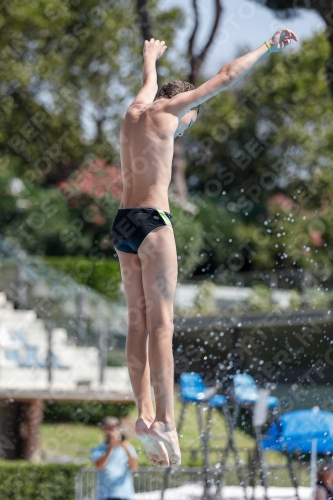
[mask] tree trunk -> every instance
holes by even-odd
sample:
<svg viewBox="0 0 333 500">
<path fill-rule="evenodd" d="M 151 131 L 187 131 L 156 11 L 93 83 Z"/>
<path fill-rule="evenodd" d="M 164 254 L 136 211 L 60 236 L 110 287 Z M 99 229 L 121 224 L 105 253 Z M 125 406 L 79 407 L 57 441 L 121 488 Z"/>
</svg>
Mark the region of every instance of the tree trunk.
<svg viewBox="0 0 333 500">
<path fill-rule="evenodd" d="M 329 36 L 330 41 L 332 49 L 330 61 L 329 59 L 326 70 L 327 74 L 327 77 L 332 97 L 333 97 L 333 31 L 332 31 Z"/>
<path fill-rule="evenodd" d="M 152 39 L 150 18 L 148 9 L 147 0 L 137 0 L 137 7 L 139 18 L 139 22 L 143 39 L 144 40 L 148 40 Z"/>
<path fill-rule="evenodd" d="M 195 21 L 193 30 L 188 42 L 188 55 L 190 63 L 190 73 L 186 79 L 195 86 L 196 84 L 200 70 L 205 59 L 208 51 L 212 44 L 216 35 L 222 11 L 220 0 L 214 0 L 215 6 L 215 19 L 207 41 L 203 48 L 199 54 L 194 54 L 194 44 L 196 35 L 199 28 L 199 15 L 198 11 L 197 0 L 192 0 L 192 5 L 195 17 Z M 186 201 L 188 193 L 185 174 L 186 168 L 186 162 L 182 142 L 176 138 L 174 146 L 174 153 L 172 169 L 172 183 L 175 191 L 176 199 L 179 203 Z M 137 10 L 139 19 L 139 23 L 143 39 L 148 40 L 152 37 L 151 28 L 151 20 L 149 15 L 148 0 L 137 0 Z M 159 74 L 158 76 L 158 85 L 159 83 Z"/>
<path fill-rule="evenodd" d="M 151 21 L 150 16 L 148 4 L 148 0 L 137 0 L 137 9 L 139 21 L 139 24 L 141 31 L 143 42 L 146 40 L 150 40 L 152 37 Z M 156 64 L 157 80 L 158 86 L 160 86 L 160 77 L 158 69 L 158 63 L 156 60 Z"/>
<path fill-rule="evenodd" d="M 23 403 L 22 403 L 20 411 L 20 419 L 21 421 L 19 429 L 21 443 L 20 458 L 32 461 L 39 461 L 39 431 L 43 416 L 43 412 L 44 404 L 42 400 L 38 399 Z"/>
<path fill-rule="evenodd" d="M 219 24 L 222 11 L 220 0 L 214 0 L 215 4 L 215 17 L 213 25 L 207 41 L 205 45 L 199 54 L 194 54 L 194 43 L 197 32 L 199 28 L 199 16 L 197 4 L 197 0 L 192 0 L 192 4 L 195 17 L 194 27 L 188 43 L 188 55 L 190 62 L 190 73 L 188 76 L 187 81 L 196 86 L 201 68 L 205 60 L 207 54 L 214 40 Z M 187 200 L 188 192 L 186 181 L 186 164 L 183 144 L 180 139 L 176 139 L 174 145 L 173 172 L 172 181 L 176 195 L 178 201 L 181 203 Z"/>
</svg>

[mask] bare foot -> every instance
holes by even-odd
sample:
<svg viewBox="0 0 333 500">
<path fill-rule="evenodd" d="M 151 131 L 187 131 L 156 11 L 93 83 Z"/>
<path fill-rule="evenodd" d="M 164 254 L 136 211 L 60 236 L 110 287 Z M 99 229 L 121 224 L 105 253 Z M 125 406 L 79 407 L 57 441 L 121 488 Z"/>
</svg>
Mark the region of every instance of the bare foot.
<svg viewBox="0 0 333 500">
<path fill-rule="evenodd" d="M 142 418 L 139 418 L 136 422 L 135 428 L 135 432 L 136 436 L 140 439 L 144 446 L 148 456 L 151 462 L 155 465 L 163 467 L 169 467 L 169 463 L 168 454 L 165 445 L 161 442 L 152 437 L 149 433 L 149 428 Z"/>
<path fill-rule="evenodd" d="M 155 421 L 149 428 L 149 433 L 151 437 L 165 444 L 165 446 L 169 455 L 170 463 L 172 469 L 177 470 L 181 462 L 181 456 L 179 443 L 177 434 L 176 429 L 171 430 L 162 422 Z"/>
</svg>

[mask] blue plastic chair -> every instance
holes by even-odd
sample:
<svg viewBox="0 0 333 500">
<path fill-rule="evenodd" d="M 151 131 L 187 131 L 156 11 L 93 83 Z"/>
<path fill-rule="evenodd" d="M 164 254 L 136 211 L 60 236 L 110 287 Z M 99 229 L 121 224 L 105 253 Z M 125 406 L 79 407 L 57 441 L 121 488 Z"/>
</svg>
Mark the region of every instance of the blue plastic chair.
<svg viewBox="0 0 333 500">
<path fill-rule="evenodd" d="M 291 481 L 295 489 L 296 497 L 299 498 L 298 490 L 299 484 L 296 476 L 294 472 L 292 459 L 296 455 L 309 455 L 312 451 L 312 440 L 316 439 L 316 452 L 321 455 L 331 455 L 333 452 L 333 413 L 321 410 L 318 408 L 304 409 L 288 412 L 282 415 L 272 424 L 261 442 L 262 446 L 264 450 L 273 450 L 284 454 L 287 459 L 286 468 L 288 468 Z"/>
<path fill-rule="evenodd" d="M 196 404 L 198 421 L 202 446 L 204 462 L 203 475 L 204 473 L 204 497 L 208 493 L 209 485 L 209 442 L 210 434 L 211 414 L 214 408 L 221 410 L 225 418 L 228 431 L 228 442 L 224 451 L 221 463 L 221 469 L 216 481 L 217 487 L 217 496 L 220 492 L 226 463 L 228 457 L 229 451 L 233 452 L 235 458 L 240 484 L 244 486 L 244 495 L 246 500 L 245 479 L 235 443 L 233 431 L 233 423 L 229 411 L 227 398 L 223 395 L 219 394 L 215 394 L 216 388 L 207 388 L 200 374 L 192 372 L 187 373 L 182 373 L 180 377 L 180 396 L 182 403 L 182 407 L 177 428 L 178 435 L 180 434 L 184 419 L 186 410 L 188 404 Z M 164 485 L 163 485 L 161 498 L 163 499 L 164 491 L 167 487 L 170 468 L 165 473 Z M 206 406 L 207 412 L 206 425 L 204 424 L 203 413 L 203 405 Z"/>
<path fill-rule="evenodd" d="M 238 374 L 234 375 L 233 379 L 234 389 L 234 395 L 236 404 L 243 406 L 253 406 L 257 401 L 259 397 L 259 391 L 254 380 L 252 376 L 246 373 L 242 374 Z M 278 398 L 271 396 L 267 398 L 267 406 L 269 409 L 273 409 L 277 407 L 279 402 Z"/>
<path fill-rule="evenodd" d="M 321 410 L 318 408 L 305 409 L 288 412 L 280 416 L 278 420 L 273 423 L 262 440 L 262 444 L 264 449 L 282 452 L 294 453 L 298 452 L 305 453 L 310 453 L 312 449 L 312 440 L 316 438 L 317 453 L 324 455 L 333 453 L 333 413 Z"/>
<path fill-rule="evenodd" d="M 207 400 L 206 386 L 205 385 L 202 378 L 199 374 L 193 372 L 191 373 L 182 373 L 180 377 L 180 392 L 183 402 L 201 402 Z"/>
</svg>

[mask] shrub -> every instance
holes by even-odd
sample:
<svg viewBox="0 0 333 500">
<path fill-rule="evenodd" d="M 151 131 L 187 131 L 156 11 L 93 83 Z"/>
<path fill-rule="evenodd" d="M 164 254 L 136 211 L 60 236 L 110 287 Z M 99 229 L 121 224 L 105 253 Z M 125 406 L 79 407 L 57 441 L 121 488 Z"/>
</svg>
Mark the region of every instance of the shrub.
<svg viewBox="0 0 333 500">
<path fill-rule="evenodd" d="M 65 422 L 72 422 L 93 425 L 97 425 L 101 423 L 102 419 L 106 416 L 114 416 L 120 418 L 127 416 L 133 407 L 134 403 L 106 403 L 84 402 L 66 402 L 50 401 L 46 403 L 44 413 L 44 422 L 54 423 Z"/>
<path fill-rule="evenodd" d="M 173 217 L 173 226 L 177 248 L 178 266 L 178 275 L 179 279 L 190 277 L 194 274 L 197 266 L 200 265 L 203 260 L 203 254 L 200 253 L 203 245 L 202 233 L 203 229 L 201 222 L 197 221 L 197 216 L 193 215 L 180 207 L 173 204 L 169 207 Z"/>
<path fill-rule="evenodd" d="M 249 297 L 247 301 L 249 306 L 251 310 L 256 311 L 267 311 L 272 310 L 276 308 L 272 301 L 272 296 L 270 288 L 263 285 L 256 285 L 252 287 L 252 293 Z"/>
<path fill-rule="evenodd" d="M 0 498 L 8 500 L 75 500 L 75 476 L 81 467 L 73 464 L 42 464 L 33 464 L 19 461 L 21 462 L 0 462 Z"/>
<path fill-rule="evenodd" d="M 127 366 L 126 355 L 125 349 L 112 349 L 114 350 L 109 350 L 107 353 L 107 366 L 119 367 L 123 366 Z"/>
<path fill-rule="evenodd" d="M 324 289 L 313 287 L 315 288 L 310 288 L 306 290 L 302 298 L 308 307 L 313 309 L 318 308 L 330 308 L 333 304 L 333 292 L 329 290 L 329 292 Z"/>
<path fill-rule="evenodd" d="M 202 252 L 204 256 L 203 263 L 204 261 L 203 271 L 211 275 L 214 271 L 228 269 L 231 271 L 239 271 L 245 262 L 245 250 L 243 246 L 244 241 L 237 238 L 235 229 L 240 222 L 240 216 L 226 209 L 223 203 L 219 204 L 209 199 L 202 199 L 196 203 L 199 210 L 196 220 L 201 223 L 203 228 L 202 237 L 203 241 L 202 248 Z"/>
<path fill-rule="evenodd" d="M 197 285 L 197 291 L 192 305 L 190 306 L 187 305 L 179 307 L 175 307 L 175 314 L 182 316 L 188 316 L 190 317 L 197 316 L 214 315 L 218 314 L 219 310 L 216 305 L 215 292 L 216 286 L 214 283 L 205 280 Z"/>
<path fill-rule="evenodd" d="M 68 256 L 64 257 L 45 257 L 44 259 L 46 263 L 58 268 L 70 275 L 77 283 L 88 286 L 110 298 L 115 299 L 119 298 L 119 287 L 121 278 L 119 262 L 114 259 L 105 259 L 91 258 L 79 256 Z"/>
</svg>

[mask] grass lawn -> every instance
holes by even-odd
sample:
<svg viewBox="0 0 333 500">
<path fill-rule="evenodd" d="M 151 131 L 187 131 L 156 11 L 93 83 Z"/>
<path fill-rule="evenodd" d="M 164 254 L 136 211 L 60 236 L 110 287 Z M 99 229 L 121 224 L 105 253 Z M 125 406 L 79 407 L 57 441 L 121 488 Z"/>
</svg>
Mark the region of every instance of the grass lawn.
<svg viewBox="0 0 333 500">
<path fill-rule="evenodd" d="M 89 449 L 101 442 L 101 430 L 97 427 L 84 425 L 84 424 L 67 423 L 51 424 L 41 424 L 40 435 L 40 446 L 42 459 L 47 461 L 58 457 L 69 457 L 72 459 L 76 459 L 89 461 Z"/>
<path fill-rule="evenodd" d="M 43 460 L 49 460 L 58 457 L 68 457 L 89 463 L 89 449 L 103 441 L 102 433 L 98 427 L 71 423 L 57 424 L 41 424 L 40 446 Z M 186 466 L 202 466 L 201 444 L 195 406 L 189 405 L 187 411 L 180 437 L 180 443 L 182 451 L 182 464 Z M 227 434 L 224 419 L 218 411 L 214 409 L 211 430 L 210 453 L 210 463 L 215 464 L 221 462 L 222 456 L 222 450 L 226 444 Z M 238 428 L 235 432 L 236 443 L 241 457 L 246 463 L 248 458 L 248 451 L 254 448 L 254 439 Z M 139 457 L 139 464 L 143 466 L 150 464 L 143 447 L 138 439 L 134 437 L 129 439 L 136 449 Z M 267 461 L 274 464 L 285 463 L 284 457 L 277 453 L 267 453 Z M 181 406 L 177 397 L 175 403 L 176 422 L 177 421 Z M 136 410 L 135 407 L 129 416 L 134 420 L 136 419 Z M 229 456 L 229 462 L 234 461 Z"/>
</svg>

